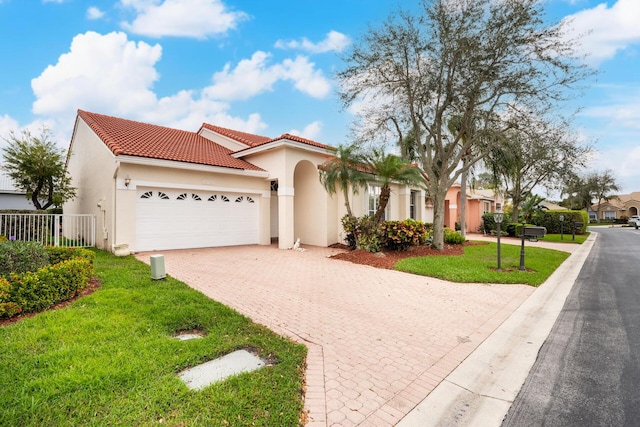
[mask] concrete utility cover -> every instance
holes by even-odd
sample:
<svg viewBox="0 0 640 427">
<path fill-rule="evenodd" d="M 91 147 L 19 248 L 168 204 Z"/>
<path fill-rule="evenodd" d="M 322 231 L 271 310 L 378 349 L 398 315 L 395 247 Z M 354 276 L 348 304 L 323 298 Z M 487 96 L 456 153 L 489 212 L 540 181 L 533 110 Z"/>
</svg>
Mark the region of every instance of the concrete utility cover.
<svg viewBox="0 0 640 427">
<path fill-rule="evenodd" d="M 177 335 L 174 337 L 178 339 L 178 340 L 185 341 L 194 339 L 198 339 L 203 338 L 203 335 L 202 334 L 194 333 L 187 333 L 183 334 Z"/>
<path fill-rule="evenodd" d="M 188 369 L 180 373 L 179 376 L 188 387 L 193 390 L 200 390 L 216 382 L 221 381 L 231 376 L 246 372 L 252 372 L 266 365 L 262 360 L 245 350 L 239 350 L 222 357 Z"/>
</svg>

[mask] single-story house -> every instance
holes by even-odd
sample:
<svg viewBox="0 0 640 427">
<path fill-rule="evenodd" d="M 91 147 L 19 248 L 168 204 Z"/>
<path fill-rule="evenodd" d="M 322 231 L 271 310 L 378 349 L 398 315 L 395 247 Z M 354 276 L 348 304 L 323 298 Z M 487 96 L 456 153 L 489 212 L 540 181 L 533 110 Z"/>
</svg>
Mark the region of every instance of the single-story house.
<svg viewBox="0 0 640 427">
<path fill-rule="evenodd" d="M 318 167 L 333 155 L 335 150 L 327 145 L 289 134 L 273 138 L 246 133 L 204 123 L 196 133 L 78 110 L 66 164 L 77 192 L 77 198 L 64 204 L 65 214 L 96 214 L 96 241 L 99 248 L 110 250 L 127 245 L 130 252 L 254 244 L 268 245 L 277 240 L 279 248 L 291 248 L 297 238 L 304 245 L 326 246 L 345 241 L 340 219 L 346 212 L 341 194 L 329 195 L 320 183 Z M 391 219 L 413 218 L 432 222 L 432 214 L 423 189 L 394 184 L 386 218 Z M 351 204 L 354 215 L 362 215 L 375 210 L 380 187 L 372 182 L 366 190 L 352 196 Z"/>
<path fill-rule="evenodd" d="M 0 170 L 0 210 L 35 210 L 32 202 L 26 197 L 26 193 L 16 188 L 15 183 L 6 173 Z"/>
<path fill-rule="evenodd" d="M 487 212 L 494 212 L 496 207 L 496 198 L 494 190 L 486 189 L 474 189 L 467 186 L 466 195 L 466 211 L 465 215 L 466 223 L 466 232 L 474 233 L 479 231 L 482 221 L 482 215 Z M 458 182 L 449 188 L 445 198 L 445 226 L 451 229 L 455 229 L 456 223 L 460 224 L 461 185 Z"/>
<path fill-rule="evenodd" d="M 624 217 L 628 218 L 634 215 L 640 215 L 640 192 L 633 192 L 629 194 L 623 194 L 612 197 L 609 201 L 604 201 L 600 204 L 599 217 L 600 220 L 615 220 Z M 598 217 L 598 205 L 594 204 L 589 208 L 588 212 L 590 220 L 595 221 Z"/>
</svg>

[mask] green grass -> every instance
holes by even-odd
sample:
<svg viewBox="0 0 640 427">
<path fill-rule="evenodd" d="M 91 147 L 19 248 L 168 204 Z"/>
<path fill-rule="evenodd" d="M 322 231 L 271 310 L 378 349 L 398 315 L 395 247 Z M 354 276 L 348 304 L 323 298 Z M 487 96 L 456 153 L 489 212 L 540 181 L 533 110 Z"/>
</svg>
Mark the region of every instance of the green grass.
<svg viewBox="0 0 640 427">
<path fill-rule="evenodd" d="M 486 283 L 527 284 L 535 286 L 541 285 L 570 254 L 559 251 L 527 246 L 525 241 L 525 263 L 526 271 L 519 271 L 520 259 L 520 246 L 505 244 L 501 244 L 501 262 L 502 272 L 497 272 L 497 243 L 491 243 L 465 247 L 463 256 L 434 256 L 409 258 L 399 261 L 396 265 L 396 270 L 443 279 L 448 281 L 464 283 Z"/>
<path fill-rule="evenodd" d="M 162 281 L 151 281 L 149 267 L 132 257 L 119 258 L 97 250 L 96 272 L 103 284 L 101 289 L 65 308 L 42 313 L 0 329 L 0 425 L 40 426 L 77 425 L 90 426 L 123 425 L 149 426 L 153 425 L 212 426 L 235 425 L 289 426 L 298 425 L 302 409 L 303 369 L 306 349 L 255 324 L 245 317 L 170 277 Z M 277 364 L 237 376 L 199 391 L 190 391 L 176 376 L 177 372 L 242 348 L 253 348 L 262 356 L 276 358 Z M 177 331 L 199 328 L 207 332 L 205 338 L 181 342 L 172 337 Z"/>
<path fill-rule="evenodd" d="M 585 242 L 591 233 L 588 232 L 581 235 L 576 234 L 574 241 L 571 233 L 564 233 L 563 235 L 559 234 L 547 234 L 539 241 L 550 242 L 564 243 L 581 244 Z"/>
</svg>

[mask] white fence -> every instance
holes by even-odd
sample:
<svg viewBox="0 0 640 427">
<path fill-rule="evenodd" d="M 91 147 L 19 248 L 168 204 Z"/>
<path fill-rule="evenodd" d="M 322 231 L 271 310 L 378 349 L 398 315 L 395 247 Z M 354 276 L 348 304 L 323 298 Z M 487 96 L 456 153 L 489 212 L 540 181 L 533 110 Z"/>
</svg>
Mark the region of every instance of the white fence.
<svg viewBox="0 0 640 427">
<path fill-rule="evenodd" d="M 41 214 L 18 214 L 0 213 L 0 234 L 10 240 L 29 241 L 37 241 L 45 245 L 77 247 L 95 247 L 95 216 L 91 215 Z"/>
</svg>

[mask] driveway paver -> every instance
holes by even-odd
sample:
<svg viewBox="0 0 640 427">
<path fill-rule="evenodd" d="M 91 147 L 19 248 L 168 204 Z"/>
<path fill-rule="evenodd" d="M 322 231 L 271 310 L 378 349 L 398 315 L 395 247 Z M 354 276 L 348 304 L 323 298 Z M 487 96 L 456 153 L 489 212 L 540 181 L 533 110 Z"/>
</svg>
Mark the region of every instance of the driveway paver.
<svg viewBox="0 0 640 427">
<path fill-rule="evenodd" d="M 387 426 L 396 424 L 420 402 L 483 341 L 535 290 L 532 286 L 519 285 L 455 284 L 436 279 L 354 264 L 328 258 L 341 250 L 307 246 L 305 251 L 281 250 L 272 245 L 163 251 L 167 273 L 212 298 L 233 308 L 257 322 L 308 347 L 305 405 L 309 415 L 308 426 Z M 136 254 L 140 260 L 148 263 L 151 253 Z"/>
</svg>

